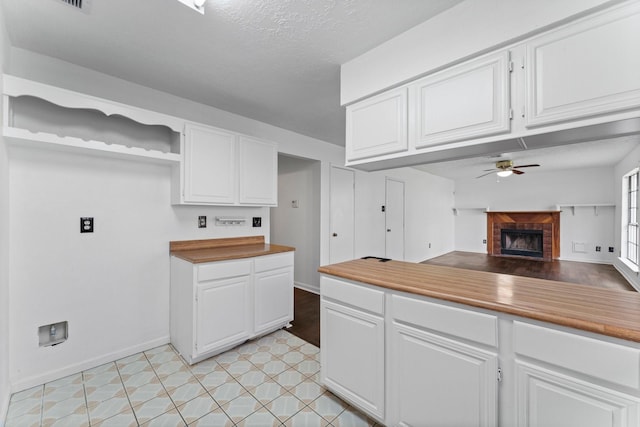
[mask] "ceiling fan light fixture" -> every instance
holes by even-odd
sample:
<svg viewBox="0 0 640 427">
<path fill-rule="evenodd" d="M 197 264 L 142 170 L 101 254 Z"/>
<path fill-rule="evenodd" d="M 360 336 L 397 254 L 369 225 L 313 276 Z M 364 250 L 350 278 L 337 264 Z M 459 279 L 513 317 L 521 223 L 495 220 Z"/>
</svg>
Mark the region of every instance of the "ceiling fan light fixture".
<svg viewBox="0 0 640 427">
<path fill-rule="evenodd" d="M 497 174 L 500 177 L 507 177 L 513 174 L 514 173 L 510 170 L 501 170 L 503 171 L 498 171 Z"/>
</svg>

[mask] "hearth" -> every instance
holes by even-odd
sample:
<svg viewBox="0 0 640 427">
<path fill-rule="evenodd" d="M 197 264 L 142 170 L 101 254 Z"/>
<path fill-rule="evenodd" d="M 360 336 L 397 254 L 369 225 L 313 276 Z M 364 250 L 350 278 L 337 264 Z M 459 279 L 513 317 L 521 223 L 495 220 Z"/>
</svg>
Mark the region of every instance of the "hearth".
<svg viewBox="0 0 640 427">
<path fill-rule="evenodd" d="M 543 230 L 503 229 L 501 231 L 501 254 L 506 255 L 515 255 L 542 258 L 543 256 Z"/>
</svg>

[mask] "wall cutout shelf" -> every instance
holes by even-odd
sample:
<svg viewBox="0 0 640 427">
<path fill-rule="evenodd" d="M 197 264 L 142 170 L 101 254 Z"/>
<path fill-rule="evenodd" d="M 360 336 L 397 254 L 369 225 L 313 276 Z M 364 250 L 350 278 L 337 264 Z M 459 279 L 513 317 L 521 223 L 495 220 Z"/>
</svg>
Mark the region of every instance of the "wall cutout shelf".
<svg viewBox="0 0 640 427">
<path fill-rule="evenodd" d="M 158 163 L 177 164 L 181 161 L 181 140 L 185 120 L 158 113 L 8 75 L 3 75 L 4 124 L 3 135 L 8 142 L 16 146 L 23 146 Z"/>
<path fill-rule="evenodd" d="M 593 208 L 594 214 L 596 217 L 598 214 L 599 208 L 607 207 L 611 207 L 615 208 L 616 205 L 612 203 L 597 203 L 593 204 L 560 204 L 556 205 L 556 209 L 561 211 L 565 208 L 569 208 L 571 210 L 572 216 L 575 216 L 575 208 L 580 208 L 584 207 L 589 208 Z"/>
<path fill-rule="evenodd" d="M 454 216 L 458 216 L 461 212 L 465 211 L 486 212 L 490 211 L 489 207 L 455 207 L 453 208 L 452 208 Z"/>
</svg>

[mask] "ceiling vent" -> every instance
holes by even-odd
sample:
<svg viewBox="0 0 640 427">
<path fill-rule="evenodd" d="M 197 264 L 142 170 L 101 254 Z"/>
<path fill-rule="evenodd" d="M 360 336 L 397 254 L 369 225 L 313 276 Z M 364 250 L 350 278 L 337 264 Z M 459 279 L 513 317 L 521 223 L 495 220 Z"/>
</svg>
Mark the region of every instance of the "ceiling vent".
<svg viewBox="0 0 640 427">
<path fill-rule="evenodd" d="M 56 1 L 61 2 L 81 11 L 88 13 L 90 9 L 91 5 L 91 0 L 58 0 Z"/>
</svg>

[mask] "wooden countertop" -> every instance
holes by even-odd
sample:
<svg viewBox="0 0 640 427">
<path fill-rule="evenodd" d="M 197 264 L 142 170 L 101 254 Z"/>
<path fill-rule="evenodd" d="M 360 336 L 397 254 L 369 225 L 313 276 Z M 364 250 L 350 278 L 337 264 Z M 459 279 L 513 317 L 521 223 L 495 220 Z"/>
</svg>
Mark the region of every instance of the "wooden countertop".
<svg viewBox="0 0 640 427">
<path fill-rule="evenodd" d="M 180 241 L 174 241 L 170 242 L 170 254 L 177 257 L 192 263 L 202 263 L 246 258 L 266 255 L 285 252 L 294 251 L 294 247 L 264 243 L 264 236 L 249 236 L 251 237 L 229 238 L 200 240 Z"/>
<path fill-rule="evenodd" d="M 386 288 L 435 298 L 538 320 L 633 341 L 640 342 L 640 293 L 629 291 L 604 289 L 591 286 L 456 268 L 396 261 L 382 262 L 374 259 L 358 260 L 319 267 L 322 273 Z"/>
</svg>

